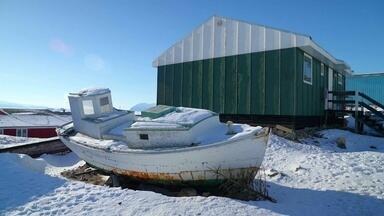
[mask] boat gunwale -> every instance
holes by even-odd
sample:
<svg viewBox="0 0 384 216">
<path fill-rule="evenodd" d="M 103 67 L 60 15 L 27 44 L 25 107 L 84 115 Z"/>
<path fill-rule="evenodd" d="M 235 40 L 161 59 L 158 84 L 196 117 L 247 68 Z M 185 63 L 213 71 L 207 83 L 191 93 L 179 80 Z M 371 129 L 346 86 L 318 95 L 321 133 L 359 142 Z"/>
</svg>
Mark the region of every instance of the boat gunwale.
<svg viewBox="0 0 384 216">
<path fill-rule="evenodd" d="M 256 139 L 265 137 L 269 136 L 270 130 L 267 126 L 256 131 L 245 134 L 242 136 L 231 139 L 213 143 L 209 144 L 192 146 L 175 148 L 168 148 L 160 149 L 162 148 L 152 149 L 130 149 L 127 145 L 128 149 L 126 150 L 120 150 L 122 149 L 115 150 L 107 148 L 103 148 L 78 142 L 74 140 L 69 139 L 68 135 L 64 136 L 59 133 L 60 139 L 64 139 L 69 142 L 75 143 L 84 147 L 103 151 L 109 153 L 115 153 L 146 154 L 163 154 L 183 152 L 193 151 L 216 147 L 221 146 L 232 144 L 236 142 L 250 138 Z M 264 130 L 265 131 L 260 133 L 260 130 Z M 88 137 L 91 139 L 95 139 L 96 138 Z M 116 141 L 119 142 L 124 142 L 122 141 Z"/>
</svg>

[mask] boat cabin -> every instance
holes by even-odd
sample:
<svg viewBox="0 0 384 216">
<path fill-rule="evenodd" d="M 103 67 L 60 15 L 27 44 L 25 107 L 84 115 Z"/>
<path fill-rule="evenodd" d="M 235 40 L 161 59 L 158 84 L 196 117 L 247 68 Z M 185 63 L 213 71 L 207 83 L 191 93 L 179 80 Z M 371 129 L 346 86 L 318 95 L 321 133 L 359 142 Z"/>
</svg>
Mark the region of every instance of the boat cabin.
<svg viewBox="0 0 384 216">
<path fill-rule="evenodd" d="M 114 108 L 112 103 L 111 92 L 108 88 L 95 88 L 91 89 L 85 89 L 80 91 L 76 93 L 70 93 L 69 98 L 68 96 L 75 130 L 79 132 L 95 138 L 101 139 L 103 134 L 104 134 L 112 128 L 124 122 L 133 121 L 135 117 L 133 112 L 123 110 L 119 110 Z"/>
</svg>

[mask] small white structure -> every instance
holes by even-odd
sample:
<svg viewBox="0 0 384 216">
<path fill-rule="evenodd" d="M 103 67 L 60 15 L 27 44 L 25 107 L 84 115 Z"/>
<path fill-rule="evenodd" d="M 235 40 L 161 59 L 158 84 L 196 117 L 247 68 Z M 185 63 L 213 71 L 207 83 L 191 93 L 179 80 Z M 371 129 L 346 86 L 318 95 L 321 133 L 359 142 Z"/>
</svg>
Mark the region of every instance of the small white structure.
<svg viewBox="0 0 384 216">
<path fill-rule="evenodd" d="M 204 134 L 209 134 L 213 132 L 222 125 L 217 114 L 208 110 L 190 108 L 178 107 L 171 112 L 163 116 L 154 119 L 138 121 L 132 124 L 131 127 L 125 129 L 126 141 L 129 147 L 134 148 L 141 148 L 145 149 L 167 147 L 176 147 L 191 146 L 201 144 L 202 140 Z"/>
<path fill-rule="evenodd" d="M 112 128 L 124 122 L 133 122 L 135 117 L 133 112 L 126 111 L 114 109 L 113 107 L 110 90 L 106 88 L 94 88 L 92 89 L 86 89 L 82 90 L 77 93 L 70 93 L 69 98 L 68 96 L 75 130 L 79 132 L 98 139 L 101 139 L 103 134 L 104 134 Z"/>
</svg>

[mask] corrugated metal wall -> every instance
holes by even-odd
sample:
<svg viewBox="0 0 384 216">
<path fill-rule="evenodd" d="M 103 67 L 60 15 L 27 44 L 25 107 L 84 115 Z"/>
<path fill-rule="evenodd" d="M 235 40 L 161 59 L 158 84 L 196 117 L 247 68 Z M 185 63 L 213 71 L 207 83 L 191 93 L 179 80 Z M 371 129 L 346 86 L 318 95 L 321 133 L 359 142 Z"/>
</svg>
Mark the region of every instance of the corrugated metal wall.
<svg viewBox="0 0 384 216">
<path fill-rule="evenodd" d="M 327 86 L 327 73 L 320 75 L 321 63 L 313 57 L 313 81 L 312 86 L 303 82 L 303 60 L 304 52 L 296 47 L 285 49 L 268 51 L 189 62 L 167 65 L 158 67 L 158 92 L 157 103 L 166 105 L 181 106 L 209 109 L 222 114 L 245 114 L 268 115 L 307 116 L 320 116 L 324 114 L 324 90 Z M 338 88 L 337 82 L 333 85 Z M 328 71 L 327 66 L 324 71 Z"/>
<path fill-rule="evenodd" d="M 362 92 L 373 98 L 383 104 L 384 104 L 384 73 L 379 74 L 359 75 L 353 76 L 349 76 L 347 77 L 346 88 L 348 90 L 354 90 Z"/>
</svg>

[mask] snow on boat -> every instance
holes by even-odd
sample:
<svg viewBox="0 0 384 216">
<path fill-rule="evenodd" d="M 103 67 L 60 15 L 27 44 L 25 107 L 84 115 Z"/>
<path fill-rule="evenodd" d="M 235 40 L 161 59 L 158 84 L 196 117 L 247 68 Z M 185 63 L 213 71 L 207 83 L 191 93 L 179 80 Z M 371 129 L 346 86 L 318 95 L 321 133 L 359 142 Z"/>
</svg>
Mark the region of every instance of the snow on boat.
<svg viewBox="0 0 384 216">
<path fill-rule="evenodd" d="M 118 110 L 112 107 L 110 89 L 89 89 L 70 95 L 69 100 L 72 113 L 73 123 L 65 125 L 58 129 L 58 133 L 62 142 L 81 158 L 91 165 L 102 170 L 137 179 L 164 183 L 175 182 L 216 182 L 223 179 L 240 177 L 246 172 L 254 172 L 258 170 L 262 162 L 265 153 L 269 132 L 268 128 L 254 127 L 242 124 L 225 124 L 220 122 L 217 114 L 208 110 L 180 107 L 173 107 L 160 105 L 142 112 L 141 116 L 136 116 L 133 112 Z"/>
</svg>

